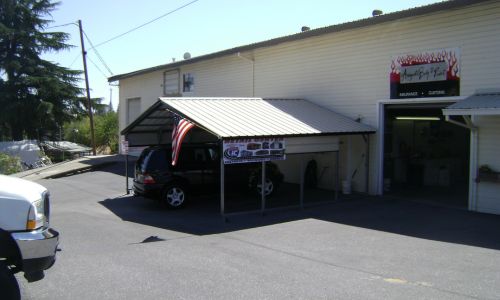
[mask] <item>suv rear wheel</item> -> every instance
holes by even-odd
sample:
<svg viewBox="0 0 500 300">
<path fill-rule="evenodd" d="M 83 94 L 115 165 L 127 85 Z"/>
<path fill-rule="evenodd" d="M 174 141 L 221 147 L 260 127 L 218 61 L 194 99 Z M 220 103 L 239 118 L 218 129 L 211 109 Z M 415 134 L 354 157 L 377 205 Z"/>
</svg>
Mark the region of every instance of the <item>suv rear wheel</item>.
<svg viewBox="0 0 500 300">
<path fill-rule="evenodd" d="M 266 178 L 264 184 L 264 193 L 265 197 L 272 196 L 275 191 L 277 187 L 275 181 L 270 178 Z M 250 187 L 257 195 L 261 195 L 262 191 L 262 179 L 259 177 L 254 177 L 251 181 Z"/>
<path fill-rule="evenodd" d="M 183 206 L 187 198 L 187 193 L 185 188 L 182 184 L 178 183 L 170 183 L 165 186 L 163 190 L 162 197 L 162 201 L 167 207 L 175 209 L 175 208 L 179 208 Z"/>
</svg>

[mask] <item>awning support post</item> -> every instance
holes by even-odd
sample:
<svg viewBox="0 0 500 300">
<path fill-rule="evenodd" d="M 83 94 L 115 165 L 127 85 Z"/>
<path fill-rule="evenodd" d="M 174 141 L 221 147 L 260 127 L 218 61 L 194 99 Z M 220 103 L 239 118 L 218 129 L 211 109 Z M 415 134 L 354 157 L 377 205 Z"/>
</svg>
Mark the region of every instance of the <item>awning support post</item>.
<svg viewBox="0 0 500 300">
<path fill-rule="evenodd" d="M 265 198 L 265 180 L 266 182 L 265 172 L 266 164 L 263 160 L 262 164 L 261 173 L 262 171 L 261 178 L 261 211 L 262 215 L 264 215 L 265 207 L 266 207 Z"/>
<path fill-rule="evenodd" d="M 126 188 L 126 194 L 128 195 L 130 193 L 129 184 L 129 180 L 128 176 L 129 174 L 128 167 L 129 163 L 128 156 L 128 151 L 127 154 L 125 156 L 125 172 Z"/>
<path fill-rule="evenodd" d="M 339 180 L 340 182 L 339 173 L 340 175 L 339 166 L 339 152 L 338 150 L 334 153 L 336 153 L 336 166 L 335 191 L 335 201 L 339 200 L 338 199 L 339 191 Z"/>
<path fill-rule="evenodd" d="M 304 207 L 304 186 L 305 176 L 304 163 L 304 159 L 305 158 L 301 157 L 300 164 L 300 208 L 303 209 Z"/>
<path fill-rule="evenodd" d="M 369 165 L 369 160 L 370 154 L 369 156 L 370 150 L 370 137 L 367 133 L 365 140 L 366 144 L 366 151 L 365 168 L 366 172 L 365 177 L 365 188 L 366 194 L 369 194 L 369 170 L 370 172 Z"/>
<path fill-rule="evenodd" d="M 225 216 L 225 186 L 224 163 L 223 154 L 222 156 L 223 150 L 223 144 L 221 140 L 221 144 L 220 146 L 221 150 L 220 161 L 220 207 L 221 214 L 225 220 L 223 221 L 227 221 L 226 217 Z"/>
</svg>

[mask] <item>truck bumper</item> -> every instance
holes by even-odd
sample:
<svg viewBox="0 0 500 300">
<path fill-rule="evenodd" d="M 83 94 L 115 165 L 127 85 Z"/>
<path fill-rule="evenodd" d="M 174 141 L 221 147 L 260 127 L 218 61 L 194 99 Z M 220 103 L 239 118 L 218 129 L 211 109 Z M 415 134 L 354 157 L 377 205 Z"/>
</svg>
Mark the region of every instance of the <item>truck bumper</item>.
<svg viewBox="0 0 500 300">
<path fill-rule="evenodd" d="M 29 277 L 32 274 L 42 272 L 52 266 L 55 261 L 56 253 L 59 242 L 59 233 L 51 228 L 43 229 L 30 232 L 20 232 L 12 233 L 12 236 L 17 244 L 23 261 L 22 270 L 25 274 L 25 277 Z"/>
</svg>

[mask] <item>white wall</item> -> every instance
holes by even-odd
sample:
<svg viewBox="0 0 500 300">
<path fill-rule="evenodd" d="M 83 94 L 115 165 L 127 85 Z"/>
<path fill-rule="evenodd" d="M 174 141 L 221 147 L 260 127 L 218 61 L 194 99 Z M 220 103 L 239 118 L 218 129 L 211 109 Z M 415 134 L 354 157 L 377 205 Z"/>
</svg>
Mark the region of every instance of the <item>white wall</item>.
<svg viewBox="0 0 500 300">
<path fill-rule="evenodd" d="M 412 53 L 428 50 L 459 47 L 461 51 L 461 95 L 471 95 L 475 89 L 498 86 L 500 79 L 500 58 L 496 53 L 500 53 L 500 39 L 496 38 L 500 33 L 500 1 L 487 5 L 479 5 L 460 10 L 444 12 L 358 29 L 332 34 L 284 44 L 256 51 L 256 97 L 279 97 L 304 98 L 348 116 L 354 119 L 360 117 L 367 124 L 377 127 L 377 100 L 389 98 L 389 69 L 391 56 L 406 53 Z M 370 192 L 375 193 L 377 184 L 376 159 L 377 139 L 374 135 L 370 140 Z M 356 138 L 354 143 L 351 166 L 356 163 L 366 149 L 360 138 Z M 358 191 L 364 191 L 364 174 L 357 174 L 353 186 Z M 349 173 L 344 167 L 343 175 L 347 177 Z"/>
<path fill-rule="evenodd" d="M 488 165 L 493 171 L 500 172 L 500 161 L 499 157 L 500 151 L 500 116 L 481 116 L 476 118 L 476 122 L 475 123 L 478 127 L 478 168 L 484 165 Z M 477 184 L 477 202 L 476 207 L 477 211 L 491 213 L 500 213 L 500 182 L 491 182 L 483 181 Z"/>
<path fill-rule="evenodd" d="M 190 73 L 194 75 L 194 91 L 189 93 L 182 93 L 186 97 L 203 97 L 207 96 L 214 97 L 252 97 L 252 62 L 236 55 L 228 56 L 219 59 L 201 62 L 191 65 L 181 67 L 181 78 L 183 73 Z"/>
<path fill-rule="evenodd" d="M 157 98 L 163 95 L 163 71 L 158 71 L 138 76 L 121 80 L 120 79 L 119 88 L 119 97 L 120 101 L 119 108 L 119 127 L 121 132 L 127 125 L 127 119 L 128 113 L 126 108 L 128 107 L 127 102 L 128 99 L 136 98 L 140 98 L 140 103 L 141 113 L 143 112 L 159 99 Z"/>
<path fill-rule="evenodd" d="M 183 66 L 180 73 L 194 73 L 195 85 L 194 91 L 183 96 L 250 96 L 306 99 L 355 119 L 360 117 L 362 122 L 377 128 L 378 121 L 377 100 L 389 99 L 389 69 L 391 57 L 399 54 L 412 53 L 428 50 L 459 47 L 461 52 L 461 95 L 471 95 L 475 89 L 495 87 L 500 83 L 500 38 L 500 2 L 494 1 L 486 4 L 478 4 L 465 8 L 430 14 L 373 26 L 339 32 L 254 50 L 250 53 L 241 53 L 252 61 L 233 55 Z M 120 103 L 130 97 L 141 97 L 143 111 L 161 95 L 162 72 L 155 72 L 122 80 L 120 84 Z M 352 172 L 365 150 L 365 144 L 359 136 L 352 141 L 351 163 L 346 163 L 345 147 L 341 148 L 341 175 L 344 179 Z M 375 193 L 377 189 L 377 136 L 370 136 L 370 192 Z M 355 191 L 364 191 L 365 168 L 360 168 L 353 184 Z M 123 129 L 122 115 L 119 128 Z"/>
</svg>

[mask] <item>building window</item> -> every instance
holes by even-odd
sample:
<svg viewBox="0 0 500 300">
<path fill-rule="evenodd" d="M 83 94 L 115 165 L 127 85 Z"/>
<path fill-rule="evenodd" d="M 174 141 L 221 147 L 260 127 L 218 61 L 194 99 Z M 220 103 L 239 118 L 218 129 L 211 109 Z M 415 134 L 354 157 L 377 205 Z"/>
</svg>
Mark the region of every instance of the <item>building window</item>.
<svg viewBox="0 0 500 300">
<path fill-rule="evenodd" d="M 164 95 L 167 96 L 179 96 L 180 92 L 179 91 L 179 70 L 170 70 L 165 72 L 164 73 L 164 81 L 163 85 L 164 89 Z"/>
<path fill-rule="evenodd" d="M 127 99 L 127 125 L 128 125 L 132 122 L 140 115 L 141 109 L 141 98 L 131 98 Z"/>
<path fill-rule="evenodd" d="M 183 73 L 183 92 L 193 92 L 194 90 L 194 78 L 193 74 L 189 73 L 185 73 L 184 75 Z"/>
</svg>

